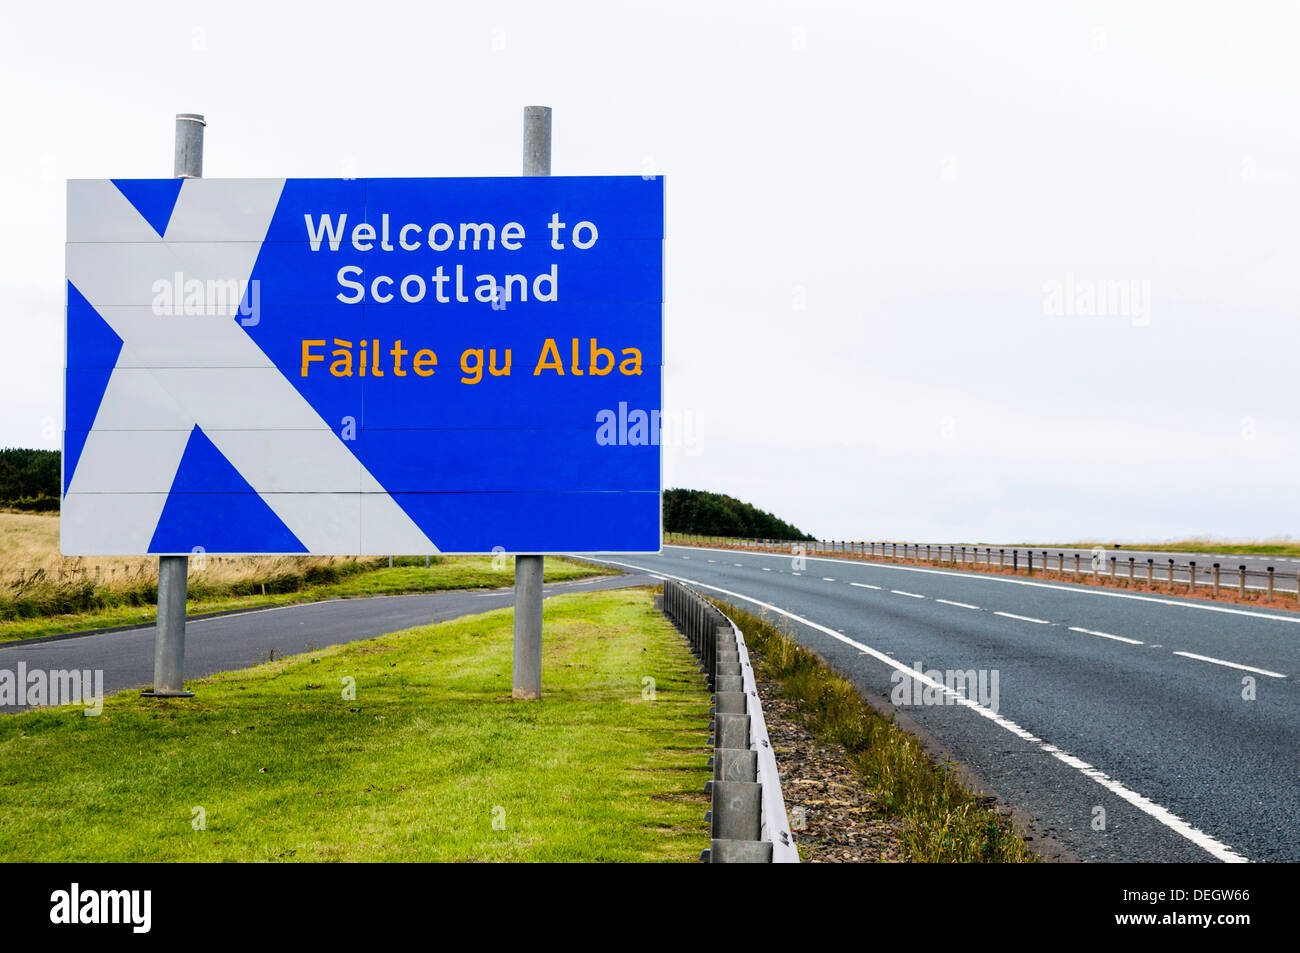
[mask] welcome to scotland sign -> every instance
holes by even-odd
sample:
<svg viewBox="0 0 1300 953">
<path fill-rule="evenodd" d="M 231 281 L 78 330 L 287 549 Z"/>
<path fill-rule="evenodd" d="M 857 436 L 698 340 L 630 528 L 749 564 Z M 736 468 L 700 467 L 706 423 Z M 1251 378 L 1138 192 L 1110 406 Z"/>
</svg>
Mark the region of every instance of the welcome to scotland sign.
<svg viewBox="0 0 1300 953">
<path fill-rule="evenodd" d="M 229 553 L 652 552 L 660 546 L 663 182 L 639 177 L 538 177 L 532 178 L 312 180 L 73 180 L 68 183 L 66 368 L 61 549 L 68 555 Z"/>
</svg>

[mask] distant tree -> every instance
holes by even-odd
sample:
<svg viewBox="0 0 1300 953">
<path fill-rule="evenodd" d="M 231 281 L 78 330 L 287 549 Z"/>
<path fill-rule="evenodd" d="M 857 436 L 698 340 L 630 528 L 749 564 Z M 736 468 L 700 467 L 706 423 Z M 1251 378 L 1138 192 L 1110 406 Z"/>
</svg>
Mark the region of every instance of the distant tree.
<svg viewBox="0 0 1300 953">
<path fill-rule="evenodd" d="M 29 505 L 22 508 L 35 509 L 57 509 L 57 502 L 61 494 L 60 479 L 60 451 L 16 448 L 0 449 L 0 503 L 10 506 L 10 501 L 54 500 L 53 507 L 46 502 L 34 506 Z"/>
<path fill-rule="evenodd" d="M 667 532 L 750 538 L 810 540 L 815 538 L 767 512 L 727 495 L 697 490 L 676 488 L 667 490 L 663 495 L 663 509 L 664 527 Z"/>
</svg>

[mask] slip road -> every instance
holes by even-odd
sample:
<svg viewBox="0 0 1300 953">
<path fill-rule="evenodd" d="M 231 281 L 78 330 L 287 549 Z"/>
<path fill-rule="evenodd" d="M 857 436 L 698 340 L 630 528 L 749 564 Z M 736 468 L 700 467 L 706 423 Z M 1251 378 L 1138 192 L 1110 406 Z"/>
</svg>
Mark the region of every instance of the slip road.
<svg viewBox="0 0 1300 953">
<path fill-rule="evenodd" d="M 187 625 L 185 667 L 187 681 L 219 672 L 244 668 L 264 662 L 273 650 L 276 658 L 514 605 L 513 588 L 476 591 L 452 591 L 423 594 L 334 600 L 190 621 Z M 149 686 L 152 679 L 155 629 L 151 627 L 47 642 L 0 644 L 0 669 L 16 670 L 21 662 L 30 670 L 103 670 L 105 693 Z M 647 577 L 621 575 L 545 584 L 543 595 L 654 584 Z M 0 706 L 0 712 L 11 713 L 22 710 L 20 706 Z"/>
</svg>

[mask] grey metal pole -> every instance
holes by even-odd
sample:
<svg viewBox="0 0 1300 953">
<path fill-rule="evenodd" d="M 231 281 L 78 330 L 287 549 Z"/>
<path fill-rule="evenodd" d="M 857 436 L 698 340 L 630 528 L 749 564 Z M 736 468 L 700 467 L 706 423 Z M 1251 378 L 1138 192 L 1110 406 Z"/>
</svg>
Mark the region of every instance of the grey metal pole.
<svg viewBox="0 0 1300 953">
<path fill-rule="evenodd" d="M 177 114 L 176 119 L 174 154 L 174 178 L 198 178 L 202 176 L 203 153 L 205 121 L 203 115 L 193 114 Z"/>
<path fill-rule="evenodd" d="M 514 698 L 536 700 L 541 698 L 543 580 L 544 576 L 544 557 L 539 555 L 517 555 L 515 561 L 515 597 L 512 694 Z M 551 169 L 551 141 L 552 111 L 550 107 L 529 106 L 524 109 L 524 124 L 522 174 L 526 176 L 549 176 Z"/>
<path fill-rule="evenodd" d="M 193 693 L 183 689 L 188 563 L 188 556 L 159 556 L 159 566 L 153 690 L 141 693 L 146 697 L 193 697 Z M 174 178 L 200 178 L 202 173 L 205 121 L 203 116 L 196 114 L 177 114 L 175 122 L 174 161 Z"/>
</svg>

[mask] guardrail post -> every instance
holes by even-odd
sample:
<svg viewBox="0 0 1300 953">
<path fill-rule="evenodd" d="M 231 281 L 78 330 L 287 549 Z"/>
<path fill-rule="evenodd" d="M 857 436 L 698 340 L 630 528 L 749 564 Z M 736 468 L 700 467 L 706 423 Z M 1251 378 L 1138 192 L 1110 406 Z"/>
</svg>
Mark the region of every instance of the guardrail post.
<svg viewBox="0 0 1300 953">
<path fill-rule="evenodd" d="M 1147 579 L 1148 585 L 1153 587 L 1154 583 L 1154 561 L 1152 558 L 1148 558 L 1147 562 L 1148 568 L 1148 577 Z"/>
<path fill-rule="evenodd" d="M 1189 593 L 1195 593 L 1196 579 L 1195 577 L 1196 565 L 1195 561 L 1189 561 Z"/>
<path fill-rule="evenodd" d="M 1168 567 L 1167 584 L 1169 592 L 1173 590 L 1175 561 L 1172 558 L 1168 560 Z"/>
<path fill-rule="evenodd" d="M 1064 575 L 1064 553 L 1059 551 L 1058 556 L 1058 572 Z"/>
<path fill-rule="evenodd" d="M 1239 597 L 1244 599 L 1246 595 L 1246 580 L 1247 568 L 1244 564 L 1239 566 Z"/>
<path fill-rule="evenodd" d="M 1220 564 L 1216 562 L 1213 564 L 1212 581 L 1212 591 L 1214 596 L 1218 598 L 1220 583 Z"/>
<path fill-rule="evenodd" d="M 1135 582 L 1135 557 L 1129 557 L 1128 562 L 1129 560 L 1128 580 L 1131 585 Z"/>
<path fill-rule="evenodd" d="M 1080 565 L 1080 556 L 1077 552 L 1074 555 L 1074 573 L 1077 578 L 1081 572 Z"/>
<path fill-rule="evenodd" d="M 1272 601 L 1274 597 L 1274 567 L 1270 566 L 1267 569 L 1267 596 L 1270 601 Z"/>
<path fill-rule="evenodd" d="M 1113 581 L 1116 577 L 1116 567 L 1117 557 L 1111 555 L 1110 560 L 1110 577 Z"/>
</svg>

